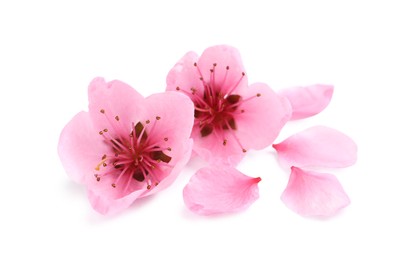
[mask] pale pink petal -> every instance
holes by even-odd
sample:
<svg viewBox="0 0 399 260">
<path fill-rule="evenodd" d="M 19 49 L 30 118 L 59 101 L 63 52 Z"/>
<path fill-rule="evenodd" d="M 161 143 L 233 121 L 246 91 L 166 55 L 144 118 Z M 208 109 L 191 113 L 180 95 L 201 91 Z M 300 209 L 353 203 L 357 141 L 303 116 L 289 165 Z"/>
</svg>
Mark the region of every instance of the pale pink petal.
<svg viewBox="0 0 399 260">
<path fill-rule="evenodd" d="M 65 169 L 69 176 L 75 181 L 79 183 L 84 183 L 87 175 L 92 172 L 94 174 L 95 168 L 101 159 L 100 155 L 104 154 L 109 148 L 99 138 L 98 131 L 94 129 L 90 119 L 89 113 L 85 112 L 80 112 L 68 123 L 62 131 L 59 139 L 58 148 L 58 154 Z"/>
<path fill-rule="evenodd" d="M 176 163 L 168 174 L 155 188 L 148 190 L 145 191 L 140 197 L 148 196 L 160 191 L 170 186 L 176 179 L 186 165 L 190 159 L 192 150 L 193 143 L 193 139 L 191 139 L 187 140 L 189 141 L 184 143 L 185 150 L 184 150 L 182 155 Z"/>
<path fill-rule="evenodd" d="M 171 91 L 179 89 L 183 92 L 191 96 L 192 88 L 195 88 L 198 94 L 198 95 L 202 96 L 203 90 L 204 90 L 202 81 L 200 79 L 200 75 L 197 68 L 193 65 L 198 61 L 198 55 L 193 52 L 189 52 L 182 57 L 169 72 L 167 76 L 167 86 L 166 90 L 171 90 Z"/>
<path fill-rule="evenodd" d="M 258 191 L 258 182 L 262 179 L 247 176 L 233 168 L 218 166 L 212 166 L 214 167 L 203 168 L 194 174 L 184 189 L 183 196 L 186 206 L 192 211 L 201 215 L 207 215 L 242 211 L 249 207 L 253 202 L 257 200 L 259 196 Z"/>
<path fill-rule="evenodd" d="M 226 93 L 235 88 L 234 93 L 239 93 L 244 88 L 248 86 L 247 76 L 242 76 L 245 71 L 239 51 L 233 47 L 225 45 L 218 45 L 207 48 L 200 57 L 198 63 L 198 67 L 202 75 L 205 82 L 210 82 L 216 92 L 223 90 L 222 92 Z M 211 69 L 213 70 L 214 76 L 211 77 Z"/>
<path fill-rule="evenodd" d="M 350 204 L 350 200 L 336 177 L 330 174 L 306 171 L 293 166 L 288 184 L 281 197 L 282 200 L 287 207 L 301 215 L 306 216 L 324 216 L 326 217 L 334 215 L 337 211 L 349 205 Z"/>
<path fill-rule="evenodd" d="M 290 101 L 292 108 L 292 113 L 291 120 L 301 119 L 309 117 L 315 115 L 319 113 L 327 107 L 332 97 L 333 92 L 334 88 L 332 85 L 324 85 L 319 84 L 303 87 L 294 87 L 281 90 L 279 94 L 285 97 Z"/>
<path fill-rule="evenodd" d="M 194 127 L 192 131 L 192 136 L 194 140 L 194 145 L 193 149 L 195 153 L 205 160 L 210 164 L 223 164 L 235 166 L 241 161 L 245 154 L 242 149 L 239 145 L 235 140 L 231 131 L 219 131 L 215 130 L 212 134 L 202 138 L 200 132 L 200 127 Z M 223 139 L 230 140 L 223 146 Z"/>
<path fill-rule="evenodd" d="M 140 195 L 146 190 L 137 190 L 124 197 L 117 199 L 110 197 L 102 195 L 104 194 L 99 195 L 89 190 L 88 191 L 88 197 L 91 204 L 94 209 L 98 212 L 104 215 L 113 215 L 118 213 L 129 207 L 134 201 L 140 197 Z"/>
<path fill-rule="evenodd" d="M 131 127 L 131 122 L 140 117 L 143 107 L 144 98 L 134 89 L 128 85 L 118 80 L 107 82 L 102 78 L 96 78 L 90 83 L 88 92 L 89 100 L 89 112 L 94 124 L 98 129 L 98 131 L 111 126 L 117 132 L 130 129 Z M 116 115 L 121 119 L 117 122 L 123 126 L 118 126 L 115 119 Z M 122 135 L 128 134 L 128 132 L 123 132 Z M 99 112 L 103 109 L 104 113 Z"/>
<path fill-rule="evenodd" d="M 265 84 L 261 83 L 256 83 L 245 89 L 242 93 L 242 99 L 251 99 L 243 103 L 238 109 L 243 110 L 243 113 L 238 113 L 235 118 L 237 127 L 236 135 L 245 149 L 262 149 L 268 146 L 275 140 L 283 126 L 284 126 L 291 116 L 291 108 L 289 103 L 286 98 L 281 97 L 275 93 L 272 89 Z"/>
<path fill-rule="evenodd" d="M 149 127 L 148 131 L 151 135 L 151 139 L 158 140 L 168 139 L 164 142 L 164 146 L 172 148 L 171 155 L 178 154 L 186 148 L 181 145 L 182 140 L 188 141 L 191 133 L 194 122 L 194 104 L 186 95 L 172 91 L 168 91 L 166 92 L 152 95 L 146 98 L 144 104 L 146 109 L 143 112 L 142 119 L 143 123 L 147 120 L 154 122 L 154 126 L 153 130 Z"/>
<path fill-rule="evenodd" d="M 288 166 L 292 166 L 294 165 L 300 167 L 307 166 L 330 167 L 346 167 L 354 164 L 357 159 L 357 146 L 351 138 L 339 131 L 325 126 L 315 126 L 293 135 L 282 142 L 273 146 L 277 151 L 280 162 Z"/>
</svg>

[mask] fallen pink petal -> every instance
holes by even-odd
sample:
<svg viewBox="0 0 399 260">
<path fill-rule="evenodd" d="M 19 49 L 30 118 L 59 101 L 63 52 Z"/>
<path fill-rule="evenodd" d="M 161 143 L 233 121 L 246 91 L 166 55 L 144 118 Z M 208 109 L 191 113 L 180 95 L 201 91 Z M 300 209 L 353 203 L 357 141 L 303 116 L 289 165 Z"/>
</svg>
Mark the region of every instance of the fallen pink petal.
<svg viewBox="0 0 399 260">
<path fill-rule="evenodd" d="M 233 165 L 237 164 L 243 157 L 246 151 L 250 149 L 263 149 L 272 143 L 291 116 L 291 107 L 287 99 L 278 95 L 266 84 L 258 83 L 248 86 L 247 75 L 243 66 L 238 50 L 229 46 L 221 45 L 207 48 L 200 57 L 192 51 L 188 53 L 172 68 L 167 77 L 167 90 L 183 93 L 190 97 L 195 106 L 195 124 L 191 135 L 194 140 L 194 150 L 198 155 L 212 163 L 228 162 Z"/>
<path fill-rule="evenodd" d="M 357 146 L 351 138 L 339 131 L 325 126 L 314 126 L 291 136 L 279 144 L 274 144 L 273 147 L 277 151 L 279 160 L 283 165 L 290 166 L 294 165 L 300 167 L 308 166 L 325 167 L 347 167 L 353 165 L 357 159 Z"/>
<path fill-rule="evenodd" d="M 259 196 L 258 191 L 258 182 L 262 179 L 258 178 L 253 178 L 245 175 L 239 171 L 230 167 L 214 166 L 212 167 L 202 168 L 192 176 L 189 182 L 184 189 L 183 194 L 185 204 L 191 211 L 197 214 L 204 215 L 238 212 L 247 209 L 253 202 L 257 200 Z"/>
<path fill-rule="evenodd" d="M 60 135 L 58 151 L 62 163 L 66 171 L 73 180 L 86 186 L 89 199 L 94 209 L 103 214 L 114 214 L 128 207 L 137 199 L 157 192 L 167 187 L 173 182 L 189 159 L 191 154 L 192 142 L 190 135 L 194 120 L 192 102 L 184 95 L 172 92 L 152 95 L 145 98 L 125 83 L 118 81 L 105 82 L 103 78 L 95 78 L 89 86 L 89 112 L 80 112 L 67 124 Z"/>
<path fill-rule="evenodd" d="M 341 209 L 349 205 L 350 204 L 350 200 L 338 180 L 334 175 L 303 170 L 300 168 L 292 166 L 291 169 L 291 175 L 288 184 L 281 197 L 281 199 L 285 204 L 289 208 L 295 212 L 303 216 L 319 216 L 328 217 L 334 215 Z"/>
<path fill-rule="evenodd" d="M 292 114 L 290 120 L 294 120 L 301 119 L 313 116 L 319 113 L 325 109 L 329 104 L 333 94 L 334 88 L 332 85 L 327 85 L 317 84 L 312 86 L 287 88 L 278 92 L 279 95 L 286 97 L 289 101 L 291 105 L 292 109 Z"/>
</svg>

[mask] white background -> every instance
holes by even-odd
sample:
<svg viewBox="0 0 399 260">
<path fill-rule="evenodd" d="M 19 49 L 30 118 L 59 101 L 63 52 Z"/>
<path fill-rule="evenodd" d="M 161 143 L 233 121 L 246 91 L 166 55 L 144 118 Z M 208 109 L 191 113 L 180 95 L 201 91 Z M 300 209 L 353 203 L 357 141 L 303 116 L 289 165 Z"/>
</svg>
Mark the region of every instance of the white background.
<svg viewBox="0 0 399 260">
<path fill-rule="evenodd" d="M 274 1 L 169 1 L 95 1 L 91 2 L 77 1 L 1 1 L 0 6 L 0 113 L 1 117 L 0 240 L 0 259 L 283 259 L 398 259 L 399 223 L 398 119 L 399 59 L 399 8 L 391 1 Z M 279 199 L 288 179 L 288 173 L 281 169 L 271 148 L 250 153 L 238 167 L 243 172 L 254 177 L 260 176 L 260 198 L 244 213 L 215 217 L 202 217 L 192 214 L 184 206 L 181 193 L 190 176 L 204 163 L 199 160 L 191 162 L 171 188 L 154 196 L 139 201 L 120 215 L 111 218 L 98 215 L 89 205 L 84 188 L 72 182 L 65 173 L 59 161 L 56 148 L 60 131 L 73 115 L 87 108 L 87 85 L 94 76 L 124 80 L 145 95 L 164 91 L 166 74 L 185 52 L 193 50 L 200 54 L 206 47 L 216 44 L 231 44 L 240 50 L 250 82 L 266 82 L 276 90 L 285 87 L 318 83 L 335 84 L 335 91 L 331 104 L 323 113 L 310 119 L 288 124 L 278 138 L 278 142 L 299 130 L 318 124 L 330 126 L 345 132 L 357 142 L 359 148 L 357 165 L 348 168 L 328 171 L 336 174 L 352 201 L 351 205 L 333 218 L 325 220 L 304 218 L 288 210 Z"/>
</svg>

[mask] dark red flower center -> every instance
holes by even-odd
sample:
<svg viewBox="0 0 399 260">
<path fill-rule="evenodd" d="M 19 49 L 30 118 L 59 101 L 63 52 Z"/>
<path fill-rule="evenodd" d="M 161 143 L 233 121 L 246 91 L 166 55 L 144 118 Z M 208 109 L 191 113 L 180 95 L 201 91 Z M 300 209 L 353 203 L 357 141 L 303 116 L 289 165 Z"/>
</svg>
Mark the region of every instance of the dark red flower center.
<svg viewBox="0 0 399 260">
<path fill-rule="evenodd" d="M 176 90 L 184 92 L 186 95 L 190 96 L 195 105 L 195 123 L 200 129 L 200 135 L 204 138 L 214 133 L 220 133 L 223 138 L 223 145 L 227 144 L 227 140 L 224 134 L 225 131 L 230 131 L 235 140 L 241 148 L 243 152 L 246 152 L 234 132 L 239 127 L 236 123 L 236 119 L 239 114 L 245 113 L 245 109 L 243 109 L 241 105 L 255 97 L 259 97 L 262 95 L 259 93 L 252 97 L 245 99 L 240 95 L 234 92 L 246 74 L 242 71 L 241 76 L 237 82 L 231 86 L 228 87 L 224 86 L 230 67 L 226 65 L 224 77 L 219 86 L 215 84 L 215 70 L 217 66 L 215 62 L 210 70 L 210 76 L 209 80 L 205 80 L 202 75 L 203 75 L 196 63 L 194 63 L 203 86 L 204 90 L 202 94 L 199 94 L 196 87 L 192 87 L 189 92 L 177 86 Z"/>
<path fill-rule="evenodd" d="M 115 116 L 113 119 L 109 118 L 104 109 L 99 110 L 106 118 L 110 124 L 112 131 L 107 128 L 98 132 L 104 139 L 104 141 L 110 148 L 107 154 L 102 155 L 100 162 L 95 168 L 99 173 L 94 175 L 98 182 L 105 176 L 111 176 L 114 180 L 111 185 L 116 188 L 120 182 L 124 182 L 122 186 L 126 190 L 130 185 L 132 180 L 139 182 L 146 181 L 148 189 L 159 184 L 160 180 L 158 175 L 163 171 L 165 167 L 171 167 L 168 164 L 173 158 L 166 154 L 172 148 L 164 146 L 168 140 L 167 136 L 161 140 L 151 140 L 151 135 L 156 126 L 156 122 L 162 119 L 158 115 L 152 125 L 149 119 L 144 122 L 132 123 L 130 133 L 123 137 L 119 116 Z"/>
</svg>

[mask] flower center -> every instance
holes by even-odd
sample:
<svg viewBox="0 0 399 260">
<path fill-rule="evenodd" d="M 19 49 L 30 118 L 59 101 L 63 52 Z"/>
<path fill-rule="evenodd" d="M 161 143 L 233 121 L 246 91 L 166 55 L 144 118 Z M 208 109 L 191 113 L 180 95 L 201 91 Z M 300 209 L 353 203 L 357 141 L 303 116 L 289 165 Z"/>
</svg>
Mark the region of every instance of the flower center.
<svg viewBox="0 0 399 260">
<path fill-rule="evenodd" d="M 139 182 L 146 182 L 148 189 L 159 184 L 160 180 L 160 175 L 164 170 L 165 167 L 170 167 L 169 162 L 173 158 L 164 153 L 172 149 L 164 144 L 168 141 L 167 136 L 161 140 L 151 140 L 151 135 L 156 127 L 156 122 L 162 119 L 158 115 L 152 125 L 149 119 L 144 122 L 132 123 L 130 133 L 124 137 L 119 116 L 115 116 L 112 120 L 103 108 L 99 111 L 105 115 L 113 131 L 112 135 L 107 127 L 98 133 L 104 138 L 104 142 L 110 147 L 110 152 L 101 156 L 101 160 L 94 169 L 100 172 L 93 175 L 99 182 L 103 176 L 111 176 L 114 180 L 111 185 L 115 188 L 121 185 L 125 191 L 130 187 L 132 180 Z M 123 185 L 118 184 L 123 183 Z"/>
<path fill-rule="evenodd" d="M 220 133 L 223 138 L 223 145 L 226 146 L 228 141 L 224 132 L 228 131 L 231 133 L 234 140 L 241 148 L 243 152 L 246 152 L 236 135 L 235 132 L 239 126 L 236 125 L 236 119 L 239 114 L 245 113 L 245 109 L 241 107 L 244 103 L 251 100 L 256 97 L 261 97 L 260 93 L 256 94 L 255 96 L 243 99 L 241 95 L 234 93 L 236 89 L 246 74 L 242 72 L 240 77 L 236 83 L 231 86 L 224 86 L 230 69 L 230 67 L 226 65 L 223 80 L 217 86 L 215 78 L 216 63 L 215 62 L 210 70 L 210 75 L 209 80 L 205 80 L 202 73 L 196 63 L 193 64 L 195 66 L 200 79 L 203 85 L 204 91 L 202 95 L 198 93 L 197 89 L 194 87 L 190 88 L 191 92 L 184 90 L 177 86 L 176 90 L 184 92 L 186 95 L 190 96 L 195 105 L 195 111 L 194 115 L 195 119 L 195 123 L 200 129 L 201 137 L 207 137 L 213 133 L 218 134 Z"/>
</svg>

